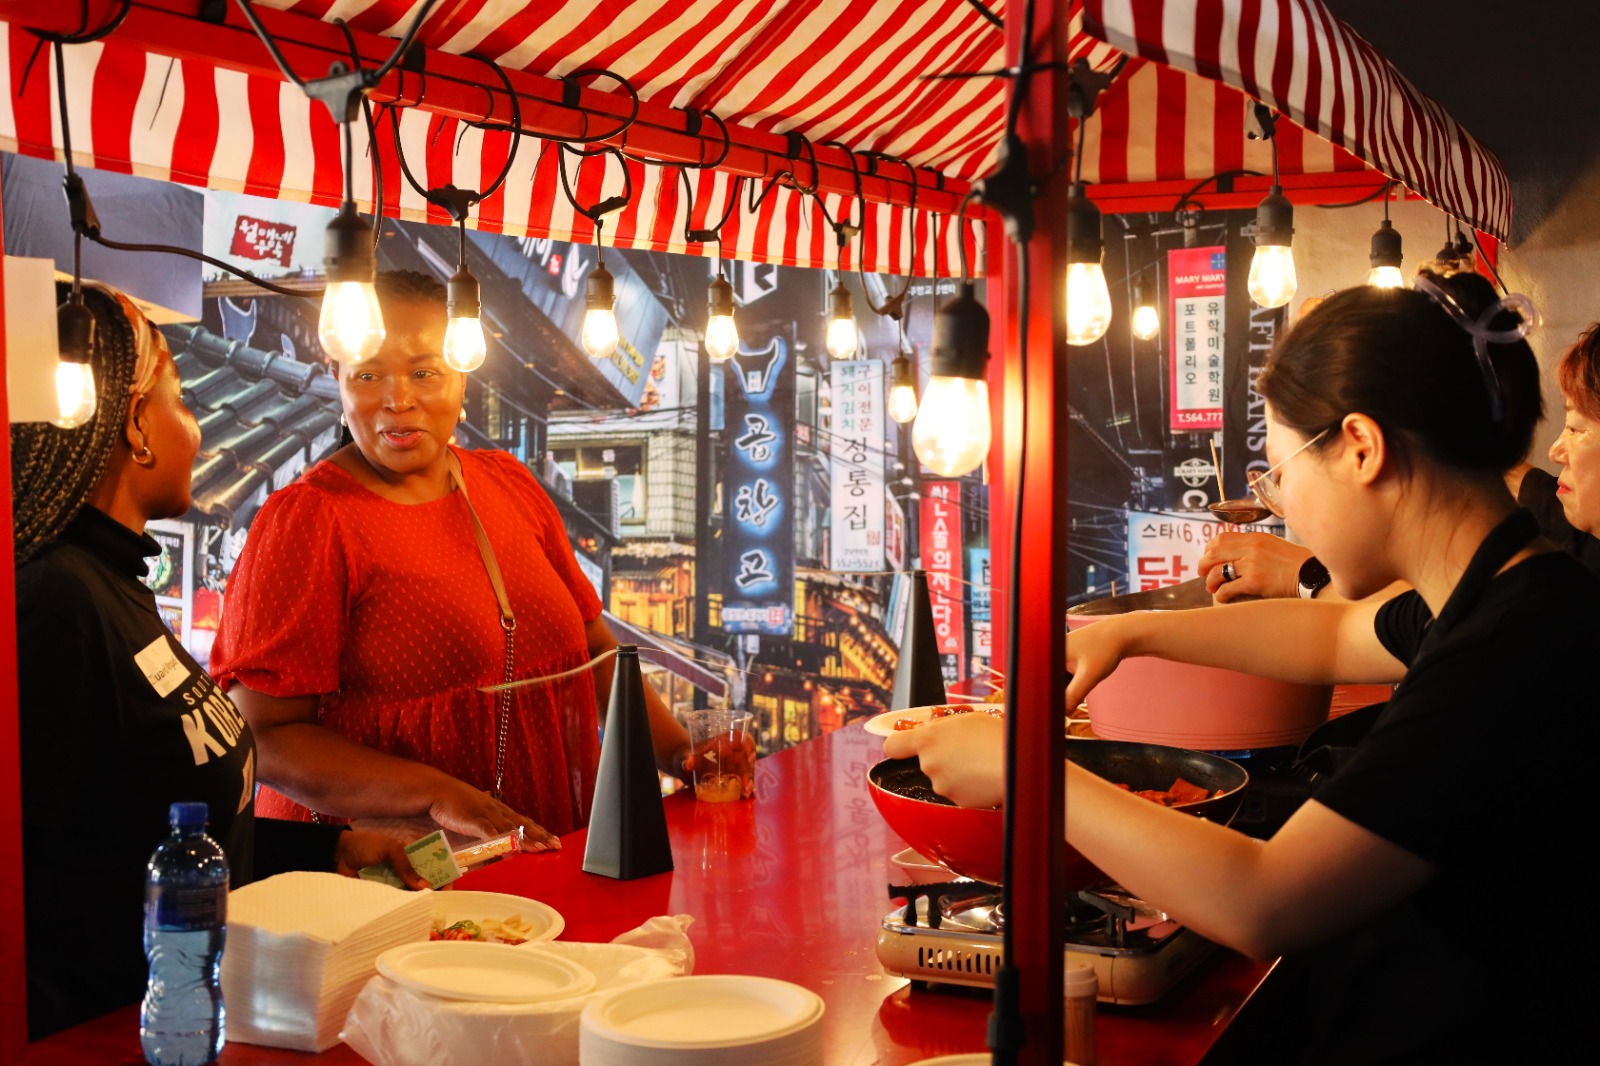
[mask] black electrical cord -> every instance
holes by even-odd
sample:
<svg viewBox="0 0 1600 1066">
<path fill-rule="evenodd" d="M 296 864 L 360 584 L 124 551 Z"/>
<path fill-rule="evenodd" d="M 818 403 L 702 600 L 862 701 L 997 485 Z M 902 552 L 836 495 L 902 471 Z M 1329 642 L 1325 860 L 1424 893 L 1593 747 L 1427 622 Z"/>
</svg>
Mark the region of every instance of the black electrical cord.
<svg viewBox="0 0 1600 1066">
<path fill-rule="evenodd" d="M 1494 264 L 1485 252 L 1478 237 L 1478 232 L 1475 226 L 1472 236 L 1472 241 L 1478 255 L 1488 269 L 1495 282 L 1499 287 L 1502 293 L 1509 293 L 1509 290 L 1501 278 Z"/>
<path fill-rule="evenodd" d="M 74 164 L 64 62 L 64 43 L 70 43 L 70 38 L 63 37 L 51 42 L 57 71 L 57 95 L 66 176 L 64 184 L 74 236 L 72 299 L 78 302 L 81 291 L 81 240 L 86 237 L 93 242 L 114 250 L 136 252 L 155 252 L 179 255 L 204 262 L 281 295 L 308 298 L 306 294 L 280 286 L 200 252 L 170 245 L 120 242 L 103 236 L 86 187 Z"/>
<path fill-rule="evenodd" d="M 79 30 L 71 34 L 61 34 L 38 30 L 28 30 L 38 41 L 24 66 L 18 89 L 19 97 L 25 89 L 34 63 L 46 43 L 59 45 L 88 43 L 102 39 L 113 32 L 123 24 L 132 7 L 132 0 L 123 0 L 120 9 L 106 24 L 93 30 L 88 30 L 89 5 L 87 0 L 82 0 Z"/>
<path fill-rule="evenodd" d="M 522 139 L 520 102 L 505 71 L 496 63 L 483 56 L 469 53 L 467 57 L 479 60 L 492 68 L 501 79 L 511 102 L 512 113 L 510 125 L 501 126 L 488 125 L 485 121 L 464 123 L 469 126 L 487 130 L 509 130 L 512 135 L 512 144 L 500 172 L 488 186 L 480 191 L 464 190 L 448 185 L 435 189 L 425 189 L 411 172 L 405 156 L 399 129 L 399 109 L 392 105 L 383 105 L 390 115 L 395 153 L 404 176 L 413 189 L 426 200 L 443 209 L 456 222 L 462 222 L 471 206 L 494 194 L 503 184 L 511 172 Z"/>
<path fill-rule="evenodd" d="M 560 143 L 568 150 L 580 155 L 597 155 L 604 149 L 586 149 L 570 148 L 571 144 L 594 144 L 623 135 L 636 121 L 641 105 L 639 93 L 628 79 L 608 69 L 602 68 L 584 68 L 561 77 L 566 93 L 566 106 L 576 107 L 579 87 L 577 79 L 585 77 L 605 77 L 616 82 L 630 98 L 631 107 L 628 116 L 615 128 L 598 135 L 591 135 L 588 131 L 588 112 L 579 110 L 583 117 L 583 133 L 578 137 L 560 139 Z"/>
<path fill-rule="evenodd" d="M 881 305 L 873 302 L 871 291 L 866 285 L 863 268 L 864 256 L 864 223 L 857 231 L 858 248 L 856 269 L 867 304 L 874 313 L 902 322 L 905 314 L 904 301 L 910 290 L 916 263 L 914 232 L 919 180 L 915 166 L 902 159 L 878 153 L 869 153 L 869 158 L 889 160 L 905 166 L 911 176 L 910 200 L 907 212 L 907 247 L 912 257 L 899 292 L 886 297 Z M 853 152 L 850 157 L 858 197 L 861 201 L 861 174 Z"/>
<path fill-rule="evenodd" d="M 355 70 L 361 75 L 362 89 L 369 89 L 379 83 L 400 61 L 409 49 L 422 23 L 438 0 L 423 0 L 421 7 L 387 59 L 378 67 L 371 70 Z M 285 78 L 309 95 L 308 83 L 296 74 L 253 9 L 252 0 L 236 0 L 239 7 Z"/>
</svg>

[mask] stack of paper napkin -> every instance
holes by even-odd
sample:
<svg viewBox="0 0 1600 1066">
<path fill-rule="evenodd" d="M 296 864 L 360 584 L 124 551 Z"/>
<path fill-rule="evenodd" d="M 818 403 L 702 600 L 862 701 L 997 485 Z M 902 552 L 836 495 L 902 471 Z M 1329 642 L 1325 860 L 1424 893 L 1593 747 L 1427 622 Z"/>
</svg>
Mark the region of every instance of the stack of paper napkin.
<svg viewBox="0 0 1600 1066">
<path fill-rule="evenodd" d="M 320 1052 L 340 1042 L 338 1033 L 359 990 L 376 972 L 376 957 L 391 947 L 430 938 L 434 894 L 403 891 L 380 883 L 315 872 L 293 872 L 272 877 L 230 892 L 226 944 L 221 965 L 228 1041 Z"/>
</svg>

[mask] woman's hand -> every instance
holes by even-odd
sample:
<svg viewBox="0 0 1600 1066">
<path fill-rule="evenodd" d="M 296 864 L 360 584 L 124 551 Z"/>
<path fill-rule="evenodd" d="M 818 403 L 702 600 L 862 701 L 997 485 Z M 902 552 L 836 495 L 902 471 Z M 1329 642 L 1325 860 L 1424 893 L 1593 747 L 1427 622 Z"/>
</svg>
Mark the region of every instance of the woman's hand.
<svg viewBox="0 0 1600 1066">
<path fill-rule="evenodd" d="M 463 782 L 451 779 L 449 783 L 429 806 L 428 815 L 441 827 L 449 831 L 477 838 L 497 836 L 522 827 L 528 851 L 560 850 L 560 840 L 528 817 L 515 811 L 486 792 L 478 790 Z"/>
<path fill-rule="evenodd" d="M 335 851 L 335 872 L 345 877 L 357 877 L 363 868 L 384 863 L 390 865 L 404 882 L 413 889 L 430 888 L 429 883 L 415 872 L 405 852 L 403 844 L 395 837 L 383 833 L 355 830 L 350 830 L 339 833 Z"/>
<path fill-rule="evenodd" d="M 1272 534 L 1260 532 L 1223 532 L 1212 539 L 1199 560 L 1198 567 L 1204 576 L 1207 590 L 1212 593 L 1219 604 L 1244 597 L 1292 598 L 1297 596 L 1300 566 L 1312 553 L 1309 549 Z M 1231 566 L 1233 580 L 1228 580 L 1224 572 L 1225 564 Z"/>
<path fill-rule="evenodd" d="M 1004 798 L 1004 719 L 986 713 L 972 712 L 933 720 L 911 729 L 895 732 L 886 738 L 883 749 L 886 756 L 896 758 L 916 756 L 935 791 L 961 806 L 987 808 L 1001 806 Z"/>
<path fill-rule="evenodd" d="M 1066 691 L 1065 703 L 1069 713 L 1081 703 L 1092 689 L 1113 672 L 1123 659 L 1130 656 L 1130 633 L 1139 626 L 1140 612 L 1126 615 L 1106 617 L 1070 631 L 1067 638 L 1066 667 L 1071 676 Z"/>
</svg>

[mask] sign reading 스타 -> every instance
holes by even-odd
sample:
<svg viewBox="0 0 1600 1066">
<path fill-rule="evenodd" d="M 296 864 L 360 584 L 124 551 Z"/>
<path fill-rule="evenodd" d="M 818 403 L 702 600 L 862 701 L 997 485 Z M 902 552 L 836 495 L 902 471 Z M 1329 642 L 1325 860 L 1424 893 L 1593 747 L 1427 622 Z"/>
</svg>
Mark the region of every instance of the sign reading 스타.
<svg viewBox="0 0 1600 1066">
<path fill-rule="evenodd" d="M 1206 546 L 1218 533 L 1243 531 L 1283 533 L 1282 523 L 1257 523 L 1246 526 L 1220 521 L 1206 513 L 1189 514 L 1169 512 L 1128 511 L 1128 592 L 1140 592 L 1174 585 L 1203 576 L 1198 565 Z"/>
</svg>

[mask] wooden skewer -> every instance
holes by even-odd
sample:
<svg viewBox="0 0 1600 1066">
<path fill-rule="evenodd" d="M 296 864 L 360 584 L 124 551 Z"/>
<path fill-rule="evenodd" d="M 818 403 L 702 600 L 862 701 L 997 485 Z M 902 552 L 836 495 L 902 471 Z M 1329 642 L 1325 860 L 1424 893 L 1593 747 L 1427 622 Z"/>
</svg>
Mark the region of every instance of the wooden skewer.
<svg viewBox="0 0 1600 1066">
<path fill-rule="evenodd" d="M 1226 494 L 1223 485 L 1223 480 L 1220 462 L 1214 437 L 1210 441 L 1211 452 L 1213 457 L 1214 471 L 1218 485 L 1219 497 L 1219 502 L 1226 500 Z"/>
</svg>

